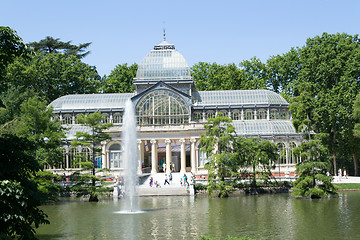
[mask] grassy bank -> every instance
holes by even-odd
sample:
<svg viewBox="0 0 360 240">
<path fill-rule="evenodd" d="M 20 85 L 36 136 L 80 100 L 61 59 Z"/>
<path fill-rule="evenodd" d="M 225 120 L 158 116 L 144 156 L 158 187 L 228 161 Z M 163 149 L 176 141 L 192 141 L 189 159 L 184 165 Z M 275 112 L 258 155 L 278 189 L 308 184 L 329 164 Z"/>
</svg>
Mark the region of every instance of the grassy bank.
<svg viewBox="0 0 360 240">
<path fill-rule="evenodd" d="M 360 183 L 334 183 L 334 184 L 338 190 L 360 190 Z"/>
</svg>

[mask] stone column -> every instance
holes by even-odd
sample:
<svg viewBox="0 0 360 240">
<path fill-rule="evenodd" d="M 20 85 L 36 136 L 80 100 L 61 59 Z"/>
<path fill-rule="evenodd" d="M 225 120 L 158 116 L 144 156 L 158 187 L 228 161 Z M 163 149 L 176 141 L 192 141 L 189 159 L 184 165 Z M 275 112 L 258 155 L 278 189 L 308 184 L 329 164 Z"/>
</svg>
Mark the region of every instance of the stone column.
<svg viewBox="0 0 360 240">
<path fill-rule="evenodd" d="M 195 146 L 196 140 L 195 138 L 191 138 L 190 140 L 191 146 L 191 153 L 190 157 L 191 161 L 191 171 L 194 175 L 196 172 L 196 155 Z"/>
<path fill-rule="evenodd" d="M 66 152 L 65 164 L 65 168 L 68 169 L 70 165 L 70 156 L 69 158 L 70 152 L 70 148 L 65 148 Z"/>
<path fill-rule="evenodd" d="M 142 174 L 142 163 L 144 160 L 144 144 L 142 140 L 137 140 L 138 146 L 138 165 L 137 174 Z"/>
<path fill-rule="evenodd" d="M 267 108 L 267 120 L 270 120 L 270 108 Z"/>
<path fill-rule="evenodd" d="M 289 143 L 287 143 L 285 144 L 286 158 L 286 164 L 288 168 L 289 166 Z"/>
<path fill-rule="evenodd" d="M 166 139 L 165 141 L 166 145 L 166 173 L 170 174 L 170 166 L 172 162 L 172 158 L 171 145 L 171 141 L 170 139 Z"/>
<path fill-rule="evenodd" d="M 105 168 L 111 169 L 110 168 L 110 163 L 109 150 L 106 150 L 106 155 L 104 160 Z"/>
<path fill-rule="evenodd" d="M 149 142 L 152 144 L 151 147 L 151 157 L 152 165 L 151 174 L 154 174 L 158 172 L 157 160 L 158 156 L 157 145 L 157 140 L 153 139 Z"/>
<path fill-rule="evenodd" d="M 181 162 L 180 173 L 182 174 L 186 173 L 186 152 L 185 145 L 186 141 L 183 137 L 181 140 L 180 138 L 181 148 Z"/>
</svg>

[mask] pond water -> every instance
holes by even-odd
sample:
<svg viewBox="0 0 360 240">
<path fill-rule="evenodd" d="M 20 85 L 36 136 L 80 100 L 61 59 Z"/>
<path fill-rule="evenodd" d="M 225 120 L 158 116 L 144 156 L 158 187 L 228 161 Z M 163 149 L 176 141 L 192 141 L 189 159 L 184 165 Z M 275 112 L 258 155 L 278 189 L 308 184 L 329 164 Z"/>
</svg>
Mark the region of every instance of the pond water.
<svg viewBox="0 0 360 240">
<path fill-rule="evenodd" d="M 50 225 L 42 225 L 37 231 L 40 240 L 53 239 L 91 239 L 95 240 L 128 239 L 200 239 L 199 234 L 222 239 L 228 236 L 239 237 L 250 237 L 256 239 L 360 239 L 360 192 L 341 192 L 338 198 L 313 200 L 296 199 L 287 194 L 248 196 L 243 195 L 226 199 L 210 198 L 203 196 L 190 197 L 186 196 L 152 197 L 140 197 L 140 204 L 143 213 L 133 214 L 125 214 L 115 213 L 122 209 L 123 200 L 107 200 L 96 203 L 83 202 L 76 200 L 62 201 L 53 205 L 48 205 L 40 207 L 49 215 Z"/>
</svg>

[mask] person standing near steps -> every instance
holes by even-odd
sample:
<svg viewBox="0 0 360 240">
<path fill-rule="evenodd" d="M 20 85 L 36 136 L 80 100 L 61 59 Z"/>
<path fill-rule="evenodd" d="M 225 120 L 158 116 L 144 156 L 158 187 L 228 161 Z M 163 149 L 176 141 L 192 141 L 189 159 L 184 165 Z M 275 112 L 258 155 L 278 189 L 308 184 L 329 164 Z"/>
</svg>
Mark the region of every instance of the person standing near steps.
<svg viewBox="0 0 360 240">
<path fill-rule="evenodd" d="M 170 185 L 170 183 L 169 183 L 167 174 L 165 174 L 165 178 L 164 185 L 166 185 L 166 183 Z"/>
</svg>

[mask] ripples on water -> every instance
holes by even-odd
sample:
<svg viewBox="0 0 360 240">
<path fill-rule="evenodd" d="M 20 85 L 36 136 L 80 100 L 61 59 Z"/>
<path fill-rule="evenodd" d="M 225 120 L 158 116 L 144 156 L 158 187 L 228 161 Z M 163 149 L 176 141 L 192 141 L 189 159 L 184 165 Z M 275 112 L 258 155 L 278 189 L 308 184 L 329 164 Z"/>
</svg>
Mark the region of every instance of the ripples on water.
<svg viewBox="0 0 360 240">
<path fill-rule="evenodd" d="M 73 201 L 59 204 L 45 206 L 41 208 L 49 215 L 50 225 L 43 225 L 37 230 L 39 239 L 107 239 L 199 239 L 199 234 L 223 239 L 229 236 L 240 237 L 244 236 L 256 239 L 360 239 L 360 220 L 359 216 L 360 210 L 360 192 L 348 192 L 340 194 L 339 198 L 314 200 L 295 199 L 286 194 L 251 196 L 241 196 L 224 199 L 201 197 L 140 197 L 140 204 L 141 212 L 129 214 L 119 211 L 122 206 L 122 200 L 114 201 L 110 200 L 94 203 Z"/>
</svg>

